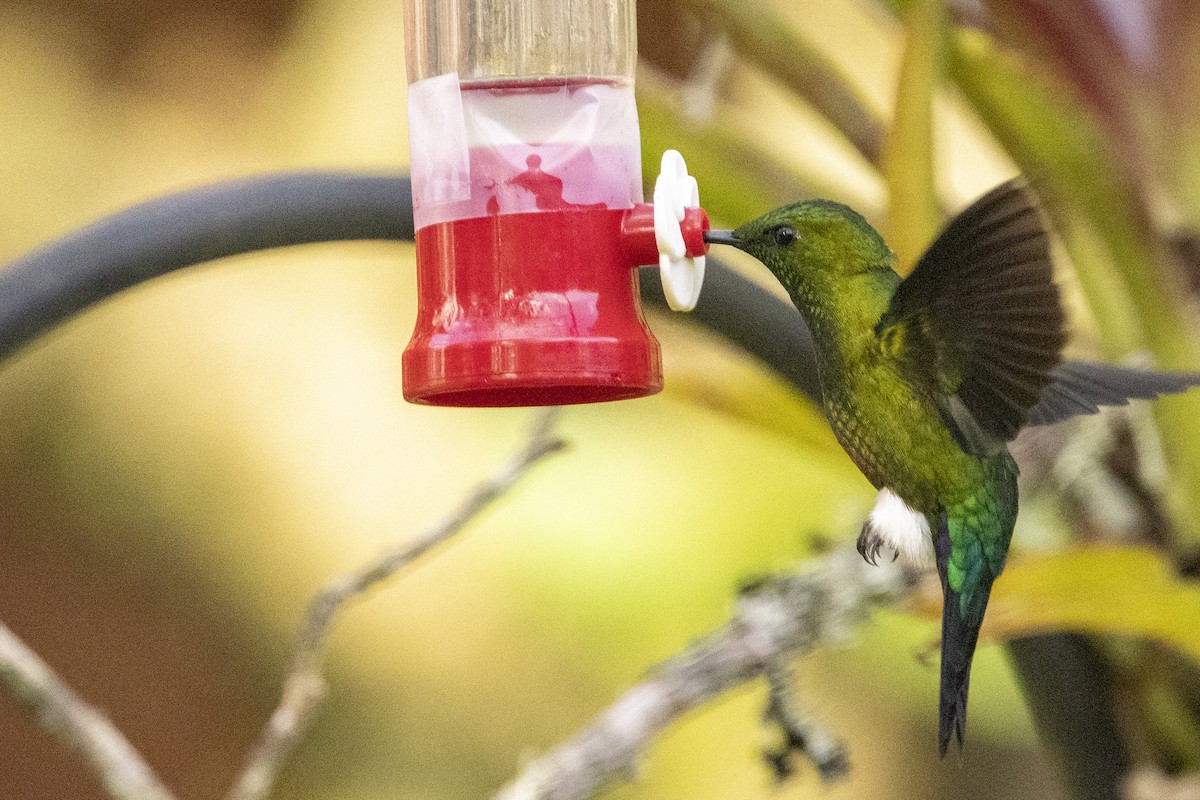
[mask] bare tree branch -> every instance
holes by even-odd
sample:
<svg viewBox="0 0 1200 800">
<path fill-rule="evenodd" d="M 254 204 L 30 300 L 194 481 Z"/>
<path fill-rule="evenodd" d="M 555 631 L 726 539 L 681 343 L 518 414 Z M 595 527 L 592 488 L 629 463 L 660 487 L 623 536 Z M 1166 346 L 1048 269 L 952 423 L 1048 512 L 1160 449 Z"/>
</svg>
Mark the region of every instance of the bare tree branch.
<svg viewBox="0 0 1200 800">
<path fill-rule="evenodd" d="M 333 580 L 314 597 L 295 642 L 280 702 L 266 724 L 225 800 L 262 800 L 267 797 L 284 763 L 305 732 L 308 723 L 324 698 L 326 689 L 320 670 L 321 655 L 335 617 L 345 605 L 454 536 L 493 502 L 506 493 L 541 459 L 562 449 L 566 444 L 552 434 L 559 409 L 549 409 L 539 414 L 527 443 L 501 470 L 475 487 L 459 506 L 438 523 L 412 540 L 389 550 L 354 572 Z"/>
<path fill-rule="evenodd" d="M 717 631 L 657 666 L 643 682 L 631 689 L 573 738 L 529 764 L 521 776 L 497 795 L 493 800 L 588 800 L 612 782 L 635 774 L 638 760 L 653 738 L 679 717 L 738 685 L 763 676 L 780 675 L 779 665 L 827 641 L 847 639 L 852 627 L 865 620 L 874 605 L 901 597 L 912 584 L 913 576 L 899 564 L 867 565 L 851 550 L 831 552 L 815 567 L 800 573 L 769 577 L 746 589 L 737 602 L 733 618 Z M 832 775 L 837 774 L 834 739 L 805 719 L 795 727 L 804 733 L 793 743 Z"/>
<path fill-rule="evenodd" d="M 176 800 L 137 751 L 101 712 L 77 696 L 48 665 L 0 622 L 0 683 L 19 701 L 28 707 L 44 728 L 69 747 L 79 752 L 114 800 Z"/>
<path fill-rule="evenodd" d="M 558 409 L 550 409 L 539 415 L 527 443 L 500 471 L 474 488 L 457 509 L 413 540 L 389 550 L 355 572 L 332 581 L 312 600 L 307 617 L 293 647 L 290 669 L 283 686 L 282 697 L 253 748 L 227 797 L 231 800 L 260 800 L 267 796 L 285 760 L 297 744 L 325 695 L 325 683 L 320 674 L 320 657 L 334 619 L 343 606 L 457 534 L 482 511 L 507 492 L 541 459 L 564 448 L 564 442 L 552 435 Z M 98 711 L 77 696 L 54 671 L 5 626 L 0 623 L 0 683 L 33 712 L 43 726 L 71 748 L 78 750 L 114 800 L 176 800 L 123 735 Z"/>
</svg>

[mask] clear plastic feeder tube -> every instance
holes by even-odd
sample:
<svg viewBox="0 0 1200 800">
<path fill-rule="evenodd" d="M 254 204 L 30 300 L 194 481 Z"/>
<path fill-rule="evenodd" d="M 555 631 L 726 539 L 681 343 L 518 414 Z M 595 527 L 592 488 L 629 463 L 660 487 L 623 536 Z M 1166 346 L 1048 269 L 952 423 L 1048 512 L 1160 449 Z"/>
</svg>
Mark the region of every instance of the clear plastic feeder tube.
<svg viewBox="0 0 1200 800">
<path fill-rule="evenodd" d="M 411 153 L 415 219 L 418 229 L 432 224 L 491 215 L 589 208 L 625 209 L 642 200 L 640 141 L 632 83 L 637 49 L 634 0 L 408 0 L 406 15 Z"/>
</svg>

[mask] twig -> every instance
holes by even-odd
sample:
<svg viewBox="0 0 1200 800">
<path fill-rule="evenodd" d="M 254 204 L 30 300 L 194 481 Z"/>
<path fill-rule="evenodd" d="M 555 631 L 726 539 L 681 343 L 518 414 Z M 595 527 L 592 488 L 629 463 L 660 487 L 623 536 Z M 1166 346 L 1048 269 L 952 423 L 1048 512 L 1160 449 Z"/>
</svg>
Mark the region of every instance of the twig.
<svg viewBox="0 0 1200 800">
<path fill-rule="evenodd" d="M 0 685 L 4 686 L 37 717 L 42 726 L 70 748 L 77 750 L 114 800 L 176 800 L 137 751 L 101 712 L 77 696 L 48 665 L 0 622 Z"/>
<path fill-rule="evenodd" d="M 227 800 L 261 800 L 268 795 L 282 766 L 302 736 L 325 695 L 325 683 L 320 673 L 321 655 L 335 617 L 348 601 L 355 599 L 455 535 L 492 503 L 507 492 L 541 459 L 562 449 L 566 444 L 552 434 L 559 409 L 549 409 L 539 415 L 527 443 L 500 471 L 474 488 L 459 506 L 438 523 L 412 540 L 385 552 L 356 571 L 332 581 L 313 598 L 300 632 L 296 638 L 280 702 L 266 724 L 227 796 Z"/>
<path fill-rule="evenodd" d="M 815 765 L 822 780 L 828 783 L 845 778 L 849 774 L 850 765 L 845 748 L 808 713 L 799 700 L 795 687 L 795 669 L 791 658 L 784 657 L 766 672 L 768 687 L 768 702 L 763 721 L 777 727 L 783 736 L 779 747 L 764 750 L 764 757 L 774 773 L 778 783 L 783 783 L 795 773 L 794 754 L 804 755 Z"/>
<path fill-rule="evenodd" d="M 797 34 L 782 6 L 777 10 L 764 4 L 749 4 L 732 0 L 686 0 L 682 5 L 704 21 L 705 28 L 721 30 L 729 39 L 738 55 L 801 97 L 837 128 L 868 162 L 877 166 L 881 161 L 885 127 L 879 117 L 843 77 L 838 69 L 804 37 Z"/>
<path fill-rule="evenodd" d="M 712 120 L 716 107 L 719 88 L 723 79 L 728 75 L 734 51 L 726 34 L 718 32 L 700 51 L 696 64 L 689 75 L 682 91 L 681 114 L 689 121 L 695 124 L 706 123 Z"/>
<path fill-rule="evenodd" d="M 746 589 L 736 604 L 734 616 L 725 626 L 654 669 L 646 680 L 631 689 L 573 738 L 529 764 L 521 776 L 497 795 L 493 800 L 587 800 L 616 780 L 633 776 L 640 756 L 656 735 L 678 718 L 737 685 L 764 676 L 785 661 L 826 641 L 846 639 L 852 627 L 865 619 L 874 604 L 901 596 L 913 579 L 900 564 L 869 567 L 852 551 L 837 551 L 825 557 L 815 569 L 798 574 L 769 577 Z"/>
</svg>

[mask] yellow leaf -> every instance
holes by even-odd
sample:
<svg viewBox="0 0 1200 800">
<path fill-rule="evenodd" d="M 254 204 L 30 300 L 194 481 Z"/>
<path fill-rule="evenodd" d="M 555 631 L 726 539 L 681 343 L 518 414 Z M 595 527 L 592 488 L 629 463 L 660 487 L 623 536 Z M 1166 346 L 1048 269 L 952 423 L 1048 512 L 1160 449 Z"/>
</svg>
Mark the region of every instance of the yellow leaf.
<svg viewBox="0 0 1200 800">
<path fill-rule="evenodd" d="M 1069 630 L 1130 635 L 1161 641 L 1200 661 L 1200 583 L 1181 581 L 1168 561 L 1151 548 L 1100 546 L 1073 550 L 1013 564 L 995 584 L 984 628 L 991 636 L 1005 638 L 1056 630 Z"/>
<path fill-rule="evenodd" d="M 906 13 L 907 42 L 901 66 L 894 117 L 885 147 L 883 165 L 889 191 L 887 239 L 896 253 L 901 274 L 907 274 L 936 235 L 942 224 L 941 211 L 934 187 L 935 172 L 934 155 L 933 111 L 934 96 L 941 76 L 944 35 L 943 9 L 940 0 L 922 0 L 911 4 Z"/>
</svg>

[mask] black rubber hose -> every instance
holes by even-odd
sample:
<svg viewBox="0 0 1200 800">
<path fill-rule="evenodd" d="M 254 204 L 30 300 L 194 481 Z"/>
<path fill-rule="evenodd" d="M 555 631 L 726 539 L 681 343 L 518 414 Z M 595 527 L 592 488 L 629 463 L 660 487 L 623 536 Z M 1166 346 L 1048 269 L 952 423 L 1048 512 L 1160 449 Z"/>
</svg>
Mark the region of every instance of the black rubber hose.
<svg viewBox="0 0 1200 800">
<path fill-rule="evenodd" d="M 413 240 L 410 184 L 406 178 L 314 173 L 294 173 L 264 176 L 221 183 L 162 197 L 121 211 L 75 231 L 16 260 L 0 272 L 0 360 L 43 333 L 94 304 L 128 288 L 185 267 L 233 255 L 298 244 L 350 240 Z"/>
</svg>

